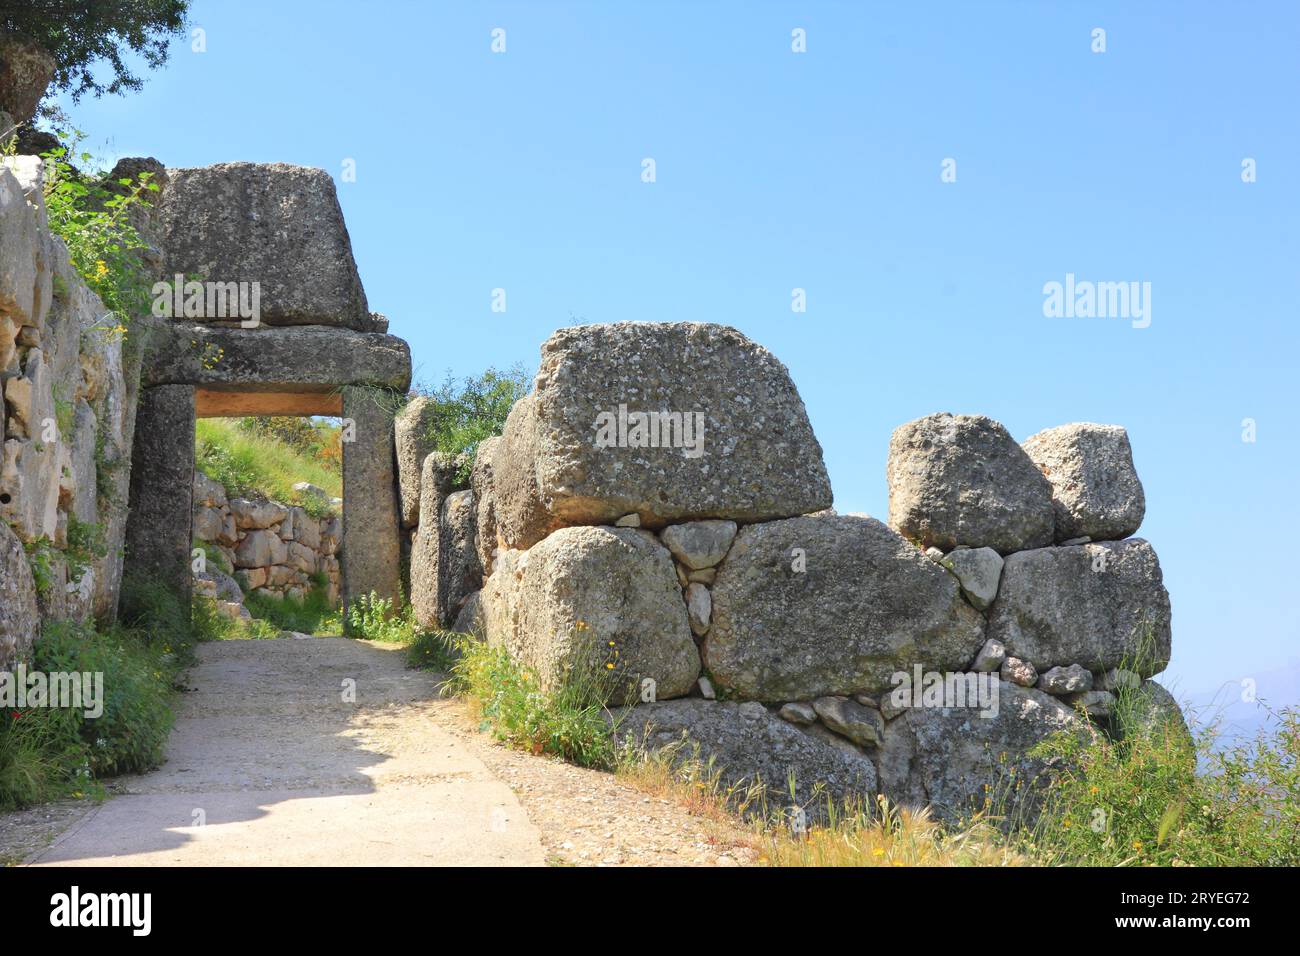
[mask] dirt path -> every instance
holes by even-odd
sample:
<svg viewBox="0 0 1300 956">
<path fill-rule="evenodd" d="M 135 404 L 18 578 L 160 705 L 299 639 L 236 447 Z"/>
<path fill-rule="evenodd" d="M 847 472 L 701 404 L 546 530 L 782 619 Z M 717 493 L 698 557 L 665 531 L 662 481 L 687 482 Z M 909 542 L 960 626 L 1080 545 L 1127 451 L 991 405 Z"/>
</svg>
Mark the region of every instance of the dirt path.
<svg viewBox="0 0 1300 956">
<path fill-rule="evenodd" d="M 436 675 L 406 669 L 400 649 L 338 638 L 304 640 L 230 641 L 202 645 L 160 770 L 114 781 L 112 797 L 85 813 L 84 804 L 58 804 L 0 818 L 0 854 L 38 865 L 684 865 L 734 865 L 752 858 L 741 833 L 692 816 L 679 805 L 644 794 L 612 776 L 497 747 L 469 723 L 460 702 L 440 698 Z M 355 688 L 355 703 L 343 698 L 347 689 Z"/>
</svg>

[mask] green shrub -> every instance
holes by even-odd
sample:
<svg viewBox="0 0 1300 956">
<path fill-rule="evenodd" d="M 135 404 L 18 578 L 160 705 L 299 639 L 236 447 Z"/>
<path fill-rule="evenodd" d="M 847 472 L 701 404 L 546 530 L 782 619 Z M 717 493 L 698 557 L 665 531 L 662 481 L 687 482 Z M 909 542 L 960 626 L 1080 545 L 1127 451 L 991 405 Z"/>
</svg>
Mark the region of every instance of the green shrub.
<svg viewBox="0 0 1300 956">
<path fill-rule="evenodd" d="M 1194 747 L 1175 719 L 1163 723 L 1137 719 L 1147 713 L 1135 691 L 1120 690 L 1112 723 L 1119 731 L 1115 739 L 1099 734 L 1089 742 L 1061 735 L 1042 744 L 1037 753 L 1064 758 L 1064 768 L 1048 792 L 1045 809 L 1034 827 L 1014 832 L 1013 839 L 1040 862 L 1053 865 L 1103 865 L 1210 866 L 1241 865 L 1296 866 L 1300 858 L 1300 709 L 1283 710 L 1273 728 L 1262 730 L 1254 741 L 1227 746 L 1218 744 L 1216 727 L 1203 728 Z"/>
<path fill-rule="evenodd" d="M 608 713 L 607 705 L 615 686 L 600 668 L 576 666 L 556 690 L 541 691 L 536 676 L 512 660 L 507 651 L 465 635 L 456 635 L 454 649 L 458 657 L 452 668 L 452 689 L 469 699 L 482 718 L 485 728 L 506 744 L 536 754 L 551 754 L 589 768 L 612 769 L 619 763 L 619 752 L 614 734 L 624 715 Z"/>
<path fill-rule="evenodd" d="M 339 610 L 329 604 L 324 575 L 315 575 L 312 590 L 302 599 L 287 596 L 280 599 L 271 598 L 254 589 L 246 595 L 244 604 L 254 619 L 274 625 L 276 633 L 268 636 L 276 636 L 279 631 L 286 630 L 315 635 L 338 636 L 342 635 L 342 622 Z M 258 633 L 248 636 L 266 636 Z"/>
<path fill-rule="evenodd" d="M 115 183 L 102 182 L 103 174 L 82 174 L 68 162 L 69 150 L 61 148 L 47 154 L 44 194 L 50 229 L 66 243 L 71 264 L 110 311 L 102 330 L 124 335 L 132 317 L 149 313 L 152 303 L 150 274 L 141 257 L 148 247 L 132 223 L 132 210 L 149 207 L 149 199 L 159 188 L 146 171 L 137 180 L 123 179 Z M 80 154 L 82 164 L 94 162 L 91 153 Z M 73 133 L 74 140 L 80 139 L 80 133 Z"/>
<path fill-rule="evenodd" d="M 354 600 L 347 610 L 346 636 L 389 643 L 409 643 L 415 639 L 417 630 L 414 621 L 414 608 L 408 604 L 399 612 L 394 612 L 392 600 L 381 598 L 373 591 L 368 595 Z"/>
<path fill-rule="evenodd" d="M 118 628 L 101 634 L 89 626 L 68 622 L 53 622 L 46 625 L 41 640 L 34 646 L 34 668 L 44 671 L 103 673 L 103 715 L 87 719 L 81 711 L 65 711 L 79 723 L 77 729 L 83 742 L 87 745 L 91 771 L 97 776 L 143 771 L 159 765 L 172 722 L 171 685 L 175 675 L 168 650 Z"/>
<path fill-rule="evenodd" d="M 462 482 L 468 480 L 468 472 L 478 445 L 484 439 L 501 434 L 510 410 L 515 402 L 528 393 L 529 377 L 520 364 L 503 372 L 489 367 L 481 376 L 456 379 L 449 371 L 443 383 L 437 386 L 418 386 L 413 392 L 432 399 L 433 410 L 429 423 L 427 436 L 435 450 L 452 455 L 465 454 L 467 459 L 458 478 Z"/>
<path fill-rule="evenodd" d="M 451 670 L 458 656 L 456 649 L 458 640 L 467 636 L 448 632 L 436 631 L 418 631 L 406 650 L 406 663 L 409 668 L 446 673 Z"/>
</svg>

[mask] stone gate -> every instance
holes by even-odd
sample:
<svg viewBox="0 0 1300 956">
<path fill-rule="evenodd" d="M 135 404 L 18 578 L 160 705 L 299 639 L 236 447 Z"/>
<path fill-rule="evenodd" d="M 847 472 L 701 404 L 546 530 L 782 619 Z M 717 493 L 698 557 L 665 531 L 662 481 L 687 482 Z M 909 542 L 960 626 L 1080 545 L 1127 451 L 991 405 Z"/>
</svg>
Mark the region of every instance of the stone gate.
<svg viewBox="0 0 1300 956">
<path fill-rule="evenodd" d="M 369 312 L 331 178 L 322 170 L 278 164 L 233 163 L 195 169 L 155 170 L 163 189 L 149 219 L 140 224 L 164 279 L 154 288 L 154 316 L 140 323 L 144 336 L 126 538 L 126 572 L 161 582 L 187 602 L 191 595 L 191 522 L 197 417 L 326 415 L 343 418 L 343 536 L 340 552 L 344 603 L 372 592 L 396 602 L 401 592 L 401 542 L 393 433 L 393 409 L 410 386 L 411 362 L 407 343 L 386 333 L 387 320 Z"/>
</svg>

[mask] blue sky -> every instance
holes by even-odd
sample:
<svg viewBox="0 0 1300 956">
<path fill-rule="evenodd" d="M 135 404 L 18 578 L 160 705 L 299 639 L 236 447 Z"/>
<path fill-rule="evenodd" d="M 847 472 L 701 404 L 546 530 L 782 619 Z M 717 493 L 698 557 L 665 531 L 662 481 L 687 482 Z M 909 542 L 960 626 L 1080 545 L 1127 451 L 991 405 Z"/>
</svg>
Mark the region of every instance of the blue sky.
<svg viewBox="0 0 1300 956">
<path fill-rule="evenodd" d="M 1300 649 L 1292 534 L 1300 523 L 1297 417 L 1300 145 L 1295 99 L 1300 89 L 1300 6 L 1293 3 L 897 3 L 473 3 L 196 0 L 192 20 L 206 32 L 206 53 L 178 41 L 170 64 L 137 94 L 67 106 L 89 147 L 106 156 L 151 155 L 174 167 L 234 160 L 282 161 L 357 172 L 338 189 L 369 300 L 411 344 L 419 378 L 536 361 L 541 340 L 568 322 L 695 320 L 734 324 L 788 364 L 822 443 L 839 510 L 886 515 L 885 454 L 893 427 L 929 412 L 986 413 L 1020 438 L 1070 420 L 1126 425 L 1149 502 L 1142 534 L 1158 548 L 1174 607 L 1174 658 L 1165 683 L 1190 694 L 1247 676 L 1296 694 Z M 1070 273 L 1084 280 L 1151 282 L 1151 323 L 1043 316 L 1043 285 Z M 791 52 L 792 29 L 806 30 L 807 53 Z M 491 312 L 492 289 L 506 289 L 507 312 Z M 806 289 L 807 312 L 791 312 L 793 288 Z M 1242 159 L 1256 160 L 1257 182 L 1242 183 Z M 505 29 L 506 53 L 492 53 L 492 29 Z M 941 163 L 956 160 L 957 182 L 941 182 Z M 642 159 L 655 160 L 656 182 L 642 183 Z M 1242 442 L 1244 418 L 1256 420 L 1257 441 Z M 1094 28 L 1106 30 L 1106 52 L 1092 52 Z"/>
</svg>

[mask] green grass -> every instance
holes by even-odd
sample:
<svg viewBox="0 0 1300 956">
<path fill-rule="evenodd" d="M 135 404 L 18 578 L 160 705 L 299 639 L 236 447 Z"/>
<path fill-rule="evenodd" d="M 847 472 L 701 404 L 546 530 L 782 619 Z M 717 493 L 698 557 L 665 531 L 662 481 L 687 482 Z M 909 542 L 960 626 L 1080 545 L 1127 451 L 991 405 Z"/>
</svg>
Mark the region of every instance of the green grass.
<svg viewBox="0 0 1300 956">
<path fill-rule="evenodd" d="M 222 484 L 228 495 L 240 497 L 264 497 L 287 504 L 299 504 L 316 517 L 333 512 L 331 507 L 314 496 L 301 494 L 292 488 L 295 483 L 306 481 L 325 490 L 330 497 L 341 497 L 342 481 L 338 468 L 270 436 L 239 428 L 238 419 L 202 419 L 196 422 L 196 465 L 205 475 Z"/>
<path fill-rule="evenodd" d="M 622 716 L 607 709 L 615 685 L 599 668 L 576 666 L 554 691 L 542 692 L 535 675 L 511 659 L 505 648 L 493 647 L 469 635 L 454 635 L 452 650 L 456 658 L 451 669 L 451 688 L 467 700 L 487 731 L 507 745 L 536 754 L 551 754 L 585 767 L 612 770 L 618 765 L 621 753 L 615 735 Z"/>
<path fill-rule="evenodd" d="M 244 604 L 253 618 L 274 625 L 277 630 L 285 630 L 320 636 L 341 636 L 343 631 L 340 611 L 327 602 L 327 583 L 322 575 L 314 575 L 311 589 L 302 600 L 287 596 L 278 600 L 268 597 L 256 590 L 249 592 L 245 597 Z"/>
<path fill-rule="evenodd" d="M 1047 806 L 1034 827 L 1013 831 L 1011 839 L 1039 863 L 1050 865 L 1129 866 L 1300 866 L 1300 708 L 1285 709 L 1252 740 L 1223 747 L 1213 725 L 1202 730 L 1194 745 L 1174 723 L 1138 727 L 1135 692 L 1120 691 L 1116 717 L 1124 731 L 1116 740 L 1099 734 L 1090 743 L 1062 736 L 1044 743 L 1039 752 L 1062 758 L 1064 768 L 1048 792 Z"/>
<path fill-rule="evenodd" d="M 101 777 L 147 770 L 159 764 L 173 719 L 173 701 L 187 667 L 194 661 L 193 644 L 214 637 L 201 614 L 194 618 L 158 585 L 129 580 L 123 584 L 123 621 L 103 630 L 69 621 L 47 622 L 27 662 L 30 671 L 103 673 L 103 714 L 88 719 L 82 710 L 42 707 L 0 711 L 0 809 L 12 809 L 63 797 L 96 797 L 102 795 Z"/>
</svg>

